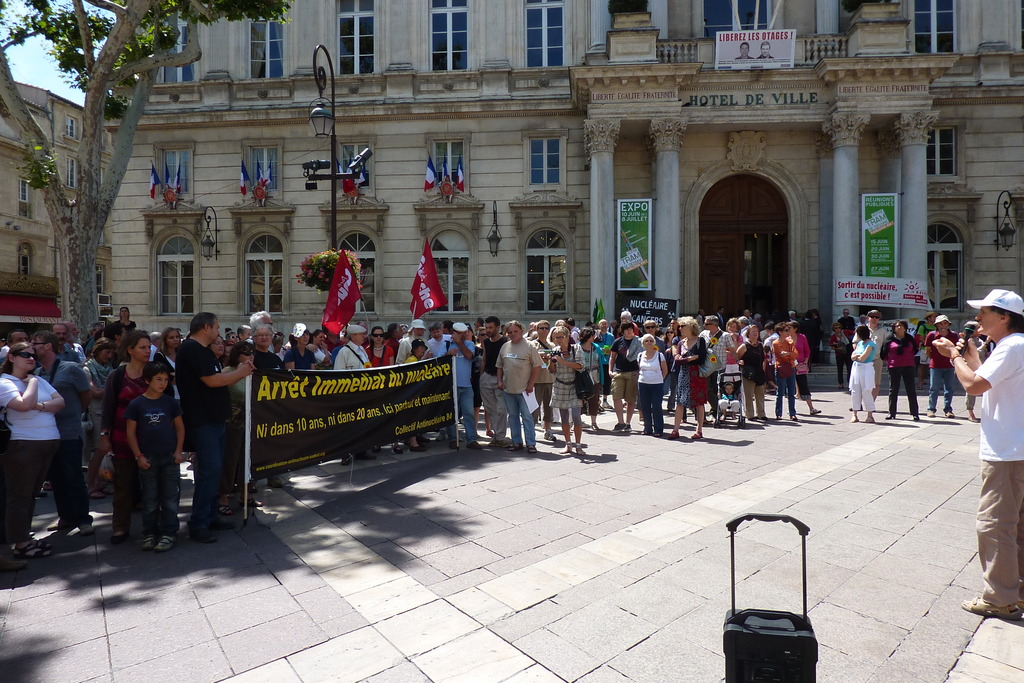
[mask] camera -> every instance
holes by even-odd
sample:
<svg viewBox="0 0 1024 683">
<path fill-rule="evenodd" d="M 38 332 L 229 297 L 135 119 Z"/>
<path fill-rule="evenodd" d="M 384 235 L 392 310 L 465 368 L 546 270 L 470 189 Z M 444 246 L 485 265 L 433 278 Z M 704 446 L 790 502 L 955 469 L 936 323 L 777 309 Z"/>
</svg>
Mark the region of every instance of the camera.
<svg viewBox="0 0 1024 683">
<path fill-rule="evenodd" d="M 302 164 L 303 171 L 314 171 L 329 169 L 330 167 L 330 160 L 311 160 Z"/>
<path fill-rule="evenodd" d="M 373 152 L 368 148 L 364 148 L 357 156 L 352 159 L 348 166 L 348 171 L 354 172 L 358 167 L 362 165 L 373 156 Z"/>
<path fill-rule="evenodd" d="M 549 355 L 552 357 L 560 357 L 564 354 L 559 350 L 552 350 Z"/>
</svg>

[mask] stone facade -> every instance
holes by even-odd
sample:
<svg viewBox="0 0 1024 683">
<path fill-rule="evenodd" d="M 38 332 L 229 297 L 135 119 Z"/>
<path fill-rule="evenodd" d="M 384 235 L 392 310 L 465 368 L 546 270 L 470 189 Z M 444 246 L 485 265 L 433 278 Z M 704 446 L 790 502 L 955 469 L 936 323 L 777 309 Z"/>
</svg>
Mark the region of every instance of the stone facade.
<svg viewBox="0 0 1024 683">
<path fill-rule="evenodd" d="M 431 320 L 486 315 L 532 319 L 573 315 L 586 320 L 597 298 L 611 315 L 615 299 L 615 198 L 654 198 L 653 295 L 680 300 L 680 308 L 818 309 L 832 315 L 832 278 L 859 275 L 858 195 L 873 192 L 901 192 L 900 276 L 929 280 L 935 307 L 963 319 L 963 299 L 997 287 L 1021 287 L 1021 246 L 996 247 L 996 197 L 1010 189 L 1014 219 L 1022 186 L 1024 75 L 1019 2 L 992 0 L 982 16 L 975 3 L 933 0 L 937 11 L 952 7 L 956 26 L 950 53 L 944 36 L 922 34 L 914 3 L 867 4 L 852 17 L 825 0 L 786 0 L 774 27 L 796 29 L 794 68 L 757 71 L 715 71 L 713 39 L 702 37 L 716 2 L 652 0 L 650 24 L 615 30 L 601 3 L 573 0 L 545 3 L 447 3 L 446 17 L 465 11 L 466 34 L 450 33 L 452 51 L 431 54 L 431 6 L 427 1 L 359 3 L 308 2 L 280 28 L 279 63 L 259 56 L 271 29 L 224 22 L 199 32 L 204 55 L 190 76 L 157 86 L 136 137 L 135 150 L 114 214 L 115 296 L 147 327 L 186 323 L 194 310 L 216 310 L 226 324 L 237 324 L 256 308 L 274 307 L 282 323 L 318 321 L 324 296 L 294 281 L 302 258 L 329 246 L 330 206 L 327 184 L 305 191 L 300 163 L 329 156 L 327 145 L 312 135 L 305 119 L 316 95 L 311 50 L 319 42 L 333 48 L 340 152 L 371 146 L 370 181 L 354 202 L 339 194 L 338 239 L 372 259 L 372 321 L 407 321 L 412 277 L 425 238 L 431 241 L 455 310 L 430 313 Z M 182 150 L 190 156 L 190 186 L 174 210 L 148 197 L 149 167 Z M 263 207 L 238 193 L 239 164 L 273 157 L 275 185 Z M 461 155 L 467 187 L 450 201 L 422 187 L 428 153 L 440 175 L 443 149 L 452 173 Z M 657 29 L 656 57 L 609 58 L 608 31 L 649 37 Z M 336 45 L 352 33 L 349 7 L 362 14 L 364 60 L 340 60 Z M 561 28 L 561 39 L 531 51 L 535 10 Z M 217 258 L 200 256 L 206 205 L 217 210 Z M 487 240 L 495 217 L 502 240 L 492 257 Z M 192 255 L 167 252 L 173 237 L 191 250 Z"/>
</svg>

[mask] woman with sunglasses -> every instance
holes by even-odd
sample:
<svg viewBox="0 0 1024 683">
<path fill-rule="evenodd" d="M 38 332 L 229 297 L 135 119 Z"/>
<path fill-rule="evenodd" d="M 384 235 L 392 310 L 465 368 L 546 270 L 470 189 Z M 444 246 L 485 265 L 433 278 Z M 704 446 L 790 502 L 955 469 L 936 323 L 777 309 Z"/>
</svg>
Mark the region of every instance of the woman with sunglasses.
<svg viewBox="0 0 1024 683">
<path fill-rule="evenodd" d="M 31 539 L 31 524 L 34 511 L 34 495 L 45 481 L 48 468 L 60 442 L 60 436 L 56 423 L 55 414 L 64 408 L 64 400 L 47 381 L 32 374 L 36 367 L 37 361 L 32 345 L 26 341 L 12 345 L 0 371 L 0 406 L 6 407 L 6 420 L 10 427 L 11 435 L 5 456 L 2 458 L 7 500 L 5 522 L 7 543 L 14 543 L 14 557 L 21 559 L 33 559 L 50 555 L 53 549 L 48 542 Z M 0 569 L 20 569 L 25 563 L 0 561 Z"/>
<path fill-rule="evenodd" d="M 392 349 L 386 342 L 384 328 L 378 325 L 372 327 L 370 335 L 370 347 L 368 352 L 370 367 L 379 367 L 395 365 L 395 353 Z"/>
<path fill-rule="evenodd" d="M 244 430 L 245 422 L 245 382 L 238 382 L 228 387 L 231 406 L 231 416 L 228 421 L 225 432 L 224 460 L 221 472 L 219 514 L 223 516 L 229 516 L 233 514 L 230 504 L 230 497 L 236 490 L 240 492 L 244 481 L 244 460 L 243 455 L 245 440 Z M 254 360 L 255 348 L 251 341 L 236 343 L 229 352 L 228 363 L 221 372 L 231 372 L 237 369 L 240 363 Z M 260 505 L 253 497 L 255 490 L 254 482 L 250 482 L 249 507 L 256 507 Z"/>
</svg>

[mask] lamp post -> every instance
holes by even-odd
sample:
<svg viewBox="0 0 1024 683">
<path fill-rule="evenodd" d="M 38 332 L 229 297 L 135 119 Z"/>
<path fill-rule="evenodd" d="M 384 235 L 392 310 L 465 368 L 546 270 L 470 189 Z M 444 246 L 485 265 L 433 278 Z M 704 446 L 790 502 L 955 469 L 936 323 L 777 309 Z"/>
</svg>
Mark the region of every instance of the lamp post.
<svg viewBox="0 0 1024 683">
<path fill-rule="evenodd" d="M 500 243 L 502 238 L 499 231 L 497 219 L 497 213 L 496 200 L 492 204 L 492 226 L 486 238 L 489 244 L 489 250 L 493 258 L 497 256 Z"/>
<path fill-rule="evenodd" d="M 335 106 L 336 100 L 336 87 L 334 67 L 328 51 L 325 45 L 319 44 L 314 48 L 313 59 L 315 79 L 318 90 L 318 99 L 314 102 L 309 115 L 309 122 L 316 137 L 328 136 L 330 140 L 331 207 L 330 224 L 330 249 L 337 249 L 337 178 L 338 174 Z M 328 74 L 330 79 L 331 95 L 328 108 L 323 96 L 328 80 Z M 321 54 L 328 68 L 318 64 L 318 58 Z"/>
<path fill-rule="evenodd" d="M 212 257 L 216 260 L 219 255 L 219 246 L 218 248 L 219 236 L 218 221 L 216 211 L 210 205 L 204 208 L 203 216 L 206 226 L 206 231 L 200 245 L 202 254 L 207 261 Z M 211 234 L 211 221 L 213 225 L 213 230 Z"/>
<path fill-rule="evenodd" d="M 1008 190 L 1003 190 L 997 198 L 996 225 L 996 236 L 995 241 L 997 248 L 1001 246 L 1004 250 L 1008 250 L 1013 246 L 1015 237 L 1017 232 L 1010 210 L 1013 205 L 1013 198 L 1011 194 Z M 1005 201 L 1002 195 L 1007 195 Z"/>
</svg>

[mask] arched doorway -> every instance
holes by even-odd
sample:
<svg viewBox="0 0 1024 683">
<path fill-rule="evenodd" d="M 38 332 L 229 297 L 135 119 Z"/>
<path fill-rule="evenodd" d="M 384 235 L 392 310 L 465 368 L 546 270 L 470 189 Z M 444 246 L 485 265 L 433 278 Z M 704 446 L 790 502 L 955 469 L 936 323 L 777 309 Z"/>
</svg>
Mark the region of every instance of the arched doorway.
<svg viewBox="0 0 1024 683">
<path fill-rule="evenodd" d="M 764 313 L 786 309 L 788 292 L 788 212 L 782 195 L 772 183 L 757 176 L 741 174 L 728 177 L 715 184 L 706 194 L 701 204 L 699 215 L 700 253 L 700 305 L 710 312 L 723 305 L 729 313 L 738 312 L 745 308 Z"/>
</svg>

